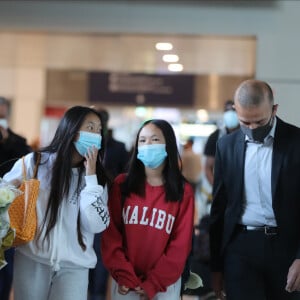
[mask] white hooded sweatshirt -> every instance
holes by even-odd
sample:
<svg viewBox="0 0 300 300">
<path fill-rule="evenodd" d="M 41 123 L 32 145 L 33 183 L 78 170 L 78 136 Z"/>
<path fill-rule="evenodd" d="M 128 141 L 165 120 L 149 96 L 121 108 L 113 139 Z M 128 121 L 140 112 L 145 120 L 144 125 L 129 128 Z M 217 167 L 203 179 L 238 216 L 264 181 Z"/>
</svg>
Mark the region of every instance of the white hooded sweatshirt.
<svg viewBox="0 0 300 300">
<path fill-rule="evenodd" d="M 79 173 L 77 168 L 73 168 L 69 194 L 67 198 L 64 198 L 59 208 L 56 224 L 42 245 L 42 243 L 46 228 L 45 225 L 39 241 L 34 240 L 25 245 L 17 247 L 16 250 L 36 261 L 44 264 L 51 265 L 56 272 L 61 267 L 80 267 L 91 268 L 95 267 L 97 259 L 93 247 L 94 234 L 105 230 L 109 224 L 109 217 L 107 204 L 108 196 L 107 187 L 103 187 L 97 183 L 97 175 L 83 176 L 81 183 L 80 191 L 77 193 L 77 186 Z M 53 163 L 56 157 L 56 154 L 42 153 L 37 177 L 40 181 L 40 188 L 37 206 L 38 228 L 42 225 L 45 216 L 51 185 L 51 178 Z M 22 159 L 19 159 L 8 173 L 2 178 L 6 181 L 12 183 L 17 186 L 21 184 L 22 180 Z M 35 163 L 33 157 L 33 152 L 25 156 L 25 162 L 27 179 L 32 178 Z M 86 246 L 86 250 L 83 250 L 79 244 L 77 234 L 77 224 L 78 212 L 80 215 L 80 225 L 83 241 Z"/>
</svg>

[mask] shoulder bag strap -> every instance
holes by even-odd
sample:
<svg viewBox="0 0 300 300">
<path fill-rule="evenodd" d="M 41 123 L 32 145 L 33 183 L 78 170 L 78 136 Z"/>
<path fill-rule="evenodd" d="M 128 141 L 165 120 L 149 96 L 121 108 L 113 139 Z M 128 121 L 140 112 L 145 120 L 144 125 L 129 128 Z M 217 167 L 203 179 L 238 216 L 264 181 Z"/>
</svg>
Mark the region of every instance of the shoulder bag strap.
<svg viewBox="0 0 300 300">
<path fill-rule="evenodd" d="M 22 160 L 22 171 L 23 181 L 27 180 L 26 179 L 26 171 L 25 162 L 25 158 L 23 155 Z"/>
<path fill-rule="evenodd" d="M 36 179 L 38 170 L 38 167 L 40 163 L 41 158 L 41 154 L 40 152 L 36 152 L 36 161 L 33 174 L 33 178 Z M 23 162 L 24 164 L 24 159 Z"/>
</svg>

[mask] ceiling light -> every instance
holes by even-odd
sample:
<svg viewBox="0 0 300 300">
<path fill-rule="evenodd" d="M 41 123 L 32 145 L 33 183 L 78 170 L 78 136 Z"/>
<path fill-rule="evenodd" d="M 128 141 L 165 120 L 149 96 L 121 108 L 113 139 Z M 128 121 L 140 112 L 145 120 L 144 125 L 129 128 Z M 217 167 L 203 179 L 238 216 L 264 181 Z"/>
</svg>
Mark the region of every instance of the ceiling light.
<svg viewBox="0 0 300 300">
<path fill-rule="evenodd" d="M 168 63 L 178 62 L 179 60 L 179 59 L 178 55 L 174 54 L 167 54 L 163 55 L 163 58 L 162 58 L 164 62 L 170 62 Z"/>
<path fill-rule="evenodd" d="M 174 63 L 175 64 L 169 64 L 168 66 L 168 70 L 174 72 L 181 72 L 183 70 L 183 66 L 182 64 L 178 64 Z"/>
<path fill-rule="evenodd" d="M 147 111 L 147 109 L 145 107 L 141 106 L 137 107 L 135 109 L 135 115 L 138 117 L 144 117 L 146 115 Z"/>
<path fill-rule="evenodd" d="M 173 48 L 173 45 L 170 43 L 162 42 L 158 42 L 160 43 L 156 43 L 156 49 L 159 50 L 165 51 L 170 50 L 174 49 Z"/>
<path fill-rule="evenodd" d="M 179 131 L 181 135 L 186 136 L 199 136 L 206 137 L 216 130 L 217 126 L 213 124 L 193 124 L 181 123 L 179 126 Z"/>
</svg>

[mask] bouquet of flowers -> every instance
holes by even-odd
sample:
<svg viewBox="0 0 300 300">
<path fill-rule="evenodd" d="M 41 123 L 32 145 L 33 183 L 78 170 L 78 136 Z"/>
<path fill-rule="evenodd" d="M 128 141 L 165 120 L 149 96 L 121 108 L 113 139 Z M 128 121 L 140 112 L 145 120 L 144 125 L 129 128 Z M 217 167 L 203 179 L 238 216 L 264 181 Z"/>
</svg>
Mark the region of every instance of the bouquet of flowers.
<svg viewBox="0 0 300 300">
<path fill-rule="evenodd" d="M 11 185 L 4 181 L 0 177 L 0 270 L 7 264 L 4 257 L 4 250 L 5 250 L 11 247 L 15 236 L 15 232 L 10 226 L 8 210 L 10 204 L 12 203 L 16 196 L 20 195 L 22 192 L 12 185 Z"/>
</svg>

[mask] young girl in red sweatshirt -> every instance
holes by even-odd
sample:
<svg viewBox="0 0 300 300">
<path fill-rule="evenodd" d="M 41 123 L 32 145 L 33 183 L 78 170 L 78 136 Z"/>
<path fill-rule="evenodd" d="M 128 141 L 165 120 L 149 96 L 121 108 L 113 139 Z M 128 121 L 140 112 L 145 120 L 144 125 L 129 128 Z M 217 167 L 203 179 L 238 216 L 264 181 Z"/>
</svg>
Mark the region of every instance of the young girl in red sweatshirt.
<svg viewBox="0 0 300 300">
<path fill-rule="evenodd" d="M 112 282 L 111 293 L 112 300 L 176 300 L 180 298 L 181 276 L 187 258 L 191 249 L 192 241 L 194 206 L 194 195 L 191 185 L 187 183 L 182 175 L 178 162 L 179 155 L 174 132 L 171 125 L 164 120 L 155 119 L 145 122 L 138 132 L 134 150 L 130 164 L 128 174 L 121 174 L 116 178 L 109 196 L 109 208 L 111 219 L 109 227 L 102 235 L 101 249 L 103 262 L 113 278 Z"/>
</svg>

